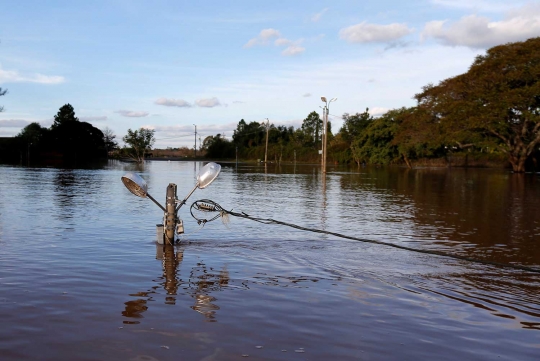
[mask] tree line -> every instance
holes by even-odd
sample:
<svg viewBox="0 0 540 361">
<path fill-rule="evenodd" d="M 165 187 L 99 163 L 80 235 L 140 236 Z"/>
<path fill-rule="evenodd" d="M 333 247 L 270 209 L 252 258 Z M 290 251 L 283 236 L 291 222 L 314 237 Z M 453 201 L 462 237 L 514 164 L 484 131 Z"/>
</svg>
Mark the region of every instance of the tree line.
<svg viewBox="0 0 540 361">
<path fill-rule="evenodd" d="M 86 122 L 80 121 L 75 115 L 74 108 L 69 104 L 62 106 L 54 117 L 54 121 L 50 128 L 43 127 L 37 122 L 31 123 L 22 129 L 18 135 L 12 138 L 4 138 L 0 145 L 0 160 L 4 163 L 17 163 L 32 164 L 45 163 L 49 165 L 78 165 L 102 159 L 106 159 L 107 155 L 105 136 L 101 130 Z"/>
<path fill-rule="evenodd" d="M 417 102 L 416 106 L 393 109 L 378 117 L 373 117 L 367 108 L 363 113 L 343 114 L 343 126 L 333 135 L 331 122 L 327 123 L 328 146 L 327 159 L 329 163 L 344 164 L 375 164 L 379 165 L 402 164 L 410 167 L 423 161 L 434 161 L 449 165 L 457 159 L 467 166 L 469 159 L 509 164 L 515 173 L 538 169 L 540 157 L 540 36 L 526 41 L 496 46 L 476 58 L 466 73 L 441 81 L 438 85 L 428 84 L 414 97 Z M 50 129 L 36 123 L 29 124 L 16 137 L 0 139 L 0 162 L 7 163 L 54 162 L 67 165 L 104 159 L 113 151 L 119 156 L 142 162 L 155 142 L 153 129 L 128 130 L 127 135 L 122 138 L 126 146 L 120 150 L 111 129 L 106 128 L 102 131 L 85 122 L 79 121 L 71 105 L 67 104 L 60 108 Z M 278 163 L 284 161 L 319 162 L 323 128 L 323 122 L 317 112 L 313 111 L 304 119 L 300 128 L 240 120 L 230 141 L 220 134 L 204 138 L 202 149 L 206 157 L 216 159 L 239 157 L 243 159 L 264 159 L 267 153 L 269 161 Z M 5 95 L 7 90 L 0 88 L 0 96 Z"/>
<path fill-rule="evenodd" d="M 417 102 L 416 106 L 393 109 L 378 117 L 371 116 L 368 109 L 361 113 L 343 115 L 343 127 L 334 135 L 328 122 L 328 162 L 366 164 L 402 164 L 409 167 L 422 160 L 437 160 L 449 164 L 455 159 L 482 159 L 508 163 L 515 173 L 538 169 L 540 157 L 540 38 L 533 38 L 526 41 L 506 44 L 491 48 L 483 55 L 477 57 L 466 73 L 441 81 L 438 85 L 428 84 L 414 97 Z M 270 125 L 268 131 L 268 149 L 269 159 L 279 162 L 283 160 L 316 161 L 320 159 L 322 121 L 317 112 L 311 112 L 304 120 L 300 128 Z M 266 148 L 266 128 L 259 122 L 248 123 L 242 119 L 238 124 L 231 140 L 224 139 L 220 134 L 206 138 L 203 144 L 209 158 L 234 158 L 236 154 L 246 159 L 263 159 Z"/>
</svg>

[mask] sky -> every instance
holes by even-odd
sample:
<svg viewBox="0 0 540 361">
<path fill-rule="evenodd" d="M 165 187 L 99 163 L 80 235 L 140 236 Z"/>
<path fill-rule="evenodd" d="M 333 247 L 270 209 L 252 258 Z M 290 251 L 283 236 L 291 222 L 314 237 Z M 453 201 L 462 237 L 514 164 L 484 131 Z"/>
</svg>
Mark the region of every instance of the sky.
<svg viewBox="0 0 540 361">
<path fill-rule="evenodd" d="M 196 126 L 197 144 L 207 136 L 221 134 L 230 140 L 239 120 L 263 122 L 267 119 L 273 124 L 298 127 L 311 111 L 322 112 L 321 96 L 338 99 L 329 108 L 333 132 L 340 130 L 342 114 L 362 112 L 367 108 L 374 117 L 394 108 L 415 105 L 414 95 L 425 86 L 466 72 L 476 57 L 493 46 L 540 36 L 540 1 L 457 0 L 271 1 L 204 1 L 141 1 L 135 0 L 57 1 L 3 0 L 0 15 L 0 88 L 9 90 L 0 100 L 0 137 L 14 136 L 33 121 L 49 128 L 60 107 L 68 103 L 73 106 L 78 117 L 100 129 L 110 128 L 120 141 L 129 129 L 150 128 L 155 130 L 156 148 L 194 146 Z"/>
</svg>

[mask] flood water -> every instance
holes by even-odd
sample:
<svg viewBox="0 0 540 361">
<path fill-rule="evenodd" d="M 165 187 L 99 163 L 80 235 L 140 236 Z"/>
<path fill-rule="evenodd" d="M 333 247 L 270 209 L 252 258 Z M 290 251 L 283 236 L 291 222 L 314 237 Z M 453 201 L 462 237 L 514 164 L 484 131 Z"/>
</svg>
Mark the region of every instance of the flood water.
<svg viewBox="0 0 540 361">
<path fill-rule="evenodd" d="M 324 179 L 316 166 L 267 166 L 223 164 L 221 175 L 208 188 L 196 191 L 180 211 L 186 231 L 178 246 L 165 248 L 155 243 L 155 223 L 162 223 L 163 212 L 148 199 L 137 198 L 125 189 L 119 178 L 127 171 L 138 171 L 149 184 L 149 193 L 164 204 L 167 183 L 177 183 L 179 199 L 192 190 L 201 162 L 147 162 L 142 170 L 131 164 L 110 161 L 104 168 L 79 170 L 0 166 L 0 360 L 378 360 L 540 360 L 540 274 L 419 253 L 230 216 L 227 223 L 219 219 L 202 227 L 190 216 L 189 207 L 195 199 L 212 199 L 228 210 L 351 236 L 498 262 L 540 268 L 540 178 L 536 175 L 515 175 L 503 170 L 370 168 L 330 169 Z"/>
</svg>

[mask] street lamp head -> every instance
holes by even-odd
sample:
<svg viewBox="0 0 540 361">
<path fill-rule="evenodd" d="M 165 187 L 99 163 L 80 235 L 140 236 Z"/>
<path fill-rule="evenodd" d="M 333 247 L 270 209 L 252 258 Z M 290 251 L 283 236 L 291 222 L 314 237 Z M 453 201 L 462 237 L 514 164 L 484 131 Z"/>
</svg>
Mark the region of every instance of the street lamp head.
<svg viewBox="0 0 540 361">
<path fill-rule="evenodd" d="M 322 101 L 326 103 L 327 101 L 326 97 L 322 96 L 321 99 Z"/>
<path fill-rule="evenodd" d="M 332 102 L 333 102 L 337 100 L 337 98 L 333 98 L 329 101 Z"/>
<path fill-rule="evenodd" d="M 221 167 L 218 163 L 210 162 L 200 169 L 197 178 L 197 185 L 199 189 L 204 189 L 214 181 L 220 173 Z"/>
<path fill-rule="evenodd" d="M 127 172 L 121 179 L 123 183 L 130 192 L 137 196 L 142 198 L 146 198 L 147 194 L 147 190 L 148 186 L 145 180 L 137 174 L 132 172 Z"/>
</svg>

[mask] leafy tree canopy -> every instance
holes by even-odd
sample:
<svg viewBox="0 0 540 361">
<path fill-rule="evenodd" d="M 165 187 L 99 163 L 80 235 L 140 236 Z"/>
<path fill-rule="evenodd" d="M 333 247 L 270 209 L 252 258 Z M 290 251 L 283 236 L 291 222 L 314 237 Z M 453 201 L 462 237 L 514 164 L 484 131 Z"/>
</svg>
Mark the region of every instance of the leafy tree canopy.
<svg viewBox="0 0 540 361">
<path fill-rule="evenodd" d="M 360 136 L 363 131 L 368 127 L 373 120 L 373 117 L 369 113 L 369 108 L 365 108 L 367 109 L 362 113 L 357 113 L 353 115 L 346 113 L 342 116 L 343 122 L 344 122 L 342 127 L 340 130 L 342 137 L 346 142 L 351 143 L 356 137 Z"/>
<path fill-rule="evenodd" d="M 39 144 L 44 135 L 47 133 L 48 129 L 43 127 L 37 122 L 33 122 L 28 125 L 22 129 L 20 133 L 16 136 L 25 140 L 29 144 L 35 145 Z"/>
<path fill-rule="evenodd" d="M 68 103 L 61 107 L 58 112 L 54 117 L 54 122 L 50 129 L 52 129 L 56 128 L 61 125 L 70 122 L 80 121 L 79 120 L 75 115 L 75 112 L 73 106 L 72 106 Z"/>
<path fill-rule="evenodd" d="M 134 131 L 128 128 L 128 134 L 123 137 L 123 141 L 132 148 L 132 156 L 136 161 L 140 163 L 144 161 L 144 156 L 146 151 L 150 150 L 155 142 L 154 134 L 155 132 L 153 129 L 141 128 Z"/>
<path fill-rule="evenodd" d="M 525 171 L 525 163 L 537 148 L 540 143 L 540 37 L 521 42 L 497 46 L 488 50 L 486 55 L 478 56 L 467 73 L 443 81 L 436 86 L 430 84 L 423 88 L 423 91 L 415 96 L 419 107 L 425 110 L 440 123 L 442 132 L 457 139 L 466 139 L 468 134 L 481 134 L 495 143 L 499 149 L 507 154 L 514 171 L 519 172 Z"/>
<path fill-rule="evenodd" d="M 323 122 L 319 115 L 316 111 L 312 111 L 303 121 L 301 128 L 305 135 L 304 140 L 304 145 L 313 145 L 317 150 L 317 146 L 321 140 L 320 136 L 322 132 L 321 131 L 323 128 Z"/>
</svg>

